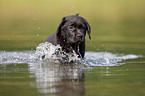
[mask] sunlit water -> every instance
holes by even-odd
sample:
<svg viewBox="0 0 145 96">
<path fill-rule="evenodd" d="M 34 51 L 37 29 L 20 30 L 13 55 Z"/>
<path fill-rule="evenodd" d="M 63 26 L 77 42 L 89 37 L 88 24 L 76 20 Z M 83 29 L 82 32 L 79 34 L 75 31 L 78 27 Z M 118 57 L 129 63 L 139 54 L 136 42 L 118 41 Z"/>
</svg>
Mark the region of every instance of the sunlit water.
<svg viewBox="0 0 145 96">
<path fill-rule="evenodd" d="M 130 54 L 126 55 L 122 54 L 115 54 L 108 52 L 86 52 L 85 57 L 84 59 L 80 59 L 75 52 L 71 53 L 67 53 L 63 51 L 62 50 L 60 46 L 58 44 L 57 46 L 53 45 L 50 43 L 44 42 L 46 43 L 42 43 L 35 49 L 37 50 L 21 51 L 12 51 L 8 52 L 4 51 L 0 51 L 0 64 L 20 63 L 27 63 L 29 64 L 37 62 L 41 63 L 44 62 L 49 62 L 71 63 L 71 62 L 76 63 L 82 64 L 88 66 L 117 66 L 125 63 L 121 62 L 127 59 L 133 59 L 141 57 L 142 56 Z"/>
</svg>

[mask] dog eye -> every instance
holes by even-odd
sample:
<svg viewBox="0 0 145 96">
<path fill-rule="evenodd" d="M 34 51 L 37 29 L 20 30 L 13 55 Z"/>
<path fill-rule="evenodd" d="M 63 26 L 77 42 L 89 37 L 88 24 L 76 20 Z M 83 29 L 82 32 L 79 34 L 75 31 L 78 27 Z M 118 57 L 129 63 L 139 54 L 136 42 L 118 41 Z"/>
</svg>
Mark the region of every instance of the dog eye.
<svg viewBox="0 0 145 96">
<path fill-rule="evenodd" d="M 74 29 L 76 27 L 74 25 L 70 25 L 69 28 L 70 29 Z"/>
<path fill-rule="evenodd" d="M 74 29 L 75 28 L 75 24 L 70 24 L 69 27 L 69 29 Z"/>
<path fill-rule="evenodd" d="M 73 26 L 69 26 L 70 30 L 71 29 L 75 28 Z"/>
<path fill-rule="evenodd" d="M 81 25 L 79 25 L 78 27 L 79 29 L 83 29 L 85 28 Z"/>
</svg>

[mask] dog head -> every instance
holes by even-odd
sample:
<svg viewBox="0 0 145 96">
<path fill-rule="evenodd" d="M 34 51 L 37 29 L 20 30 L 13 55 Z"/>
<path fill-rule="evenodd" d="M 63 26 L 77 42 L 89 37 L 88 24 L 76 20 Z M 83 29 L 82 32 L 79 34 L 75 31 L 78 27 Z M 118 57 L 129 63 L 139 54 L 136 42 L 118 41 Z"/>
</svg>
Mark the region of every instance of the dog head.
<svg viewBox="0 0 145 96">
<path fill-rule="evenodd" d="M 91 38 L 90 34 L 91 30 L 89 23 L 82 17 L 77 15 L 70 15 L 72 16 L 67 16 L 63 17 L 57 29 L 57 36 L 63 38 L 65 41 L 66 39 L 68 43 L 73 44 L 81 44 L 79 43 L 84 42 L 85 39 L 86 31 L 88 31 L 89 39 L 91 39 Z"/>
</svg>

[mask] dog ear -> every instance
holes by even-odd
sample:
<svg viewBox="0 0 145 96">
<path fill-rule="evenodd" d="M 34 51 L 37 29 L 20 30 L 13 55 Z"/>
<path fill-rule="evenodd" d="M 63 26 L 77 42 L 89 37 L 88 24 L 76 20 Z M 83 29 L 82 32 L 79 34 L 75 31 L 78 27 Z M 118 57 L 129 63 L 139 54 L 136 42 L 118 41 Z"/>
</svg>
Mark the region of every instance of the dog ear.
<svg viewBox="0 0 145 96">
<path fill-rule="evenodd" d="M 66 17 L 63 17 L 60 22 L 56 32 L 57 32 L 57 36 L 61 36 L 61 27 L 65 24 L 66 20 Z"/>
<path fill-rule="evenodd" d="M 91 32 L 91 28 L 88 22 L 85 20 L 88 33 L 89 37 L 90 40 L 91 38 L 91 34 L 90 36 Z"/>
</svg>

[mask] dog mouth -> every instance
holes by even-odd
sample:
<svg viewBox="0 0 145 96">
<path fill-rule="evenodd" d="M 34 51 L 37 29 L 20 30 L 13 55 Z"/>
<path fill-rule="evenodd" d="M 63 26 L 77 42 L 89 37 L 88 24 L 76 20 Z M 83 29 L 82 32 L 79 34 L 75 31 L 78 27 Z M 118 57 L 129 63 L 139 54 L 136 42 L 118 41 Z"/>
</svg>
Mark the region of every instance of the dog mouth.
<svg viewBox="0 0 145 96">
<path fill-rule="evenodd" d="M 79 44 L 83 42 L 84 40 L 84 38 L 72 37 L 74 38 L 69 38 L 67 39 L 68 43 L 73 44 Z"/>
<path fill-rule="evenodd" d="M 73 43 L 78 44 L 82 43 L 84 40 L 83 38 L 74 38 Z"/>
<path fill-rule="evenodd" d="M 75 41 L 79 42 L 83 42 L 85 40 L 82 38 L 77 38 L 77 40 Z"/>
</svg>

